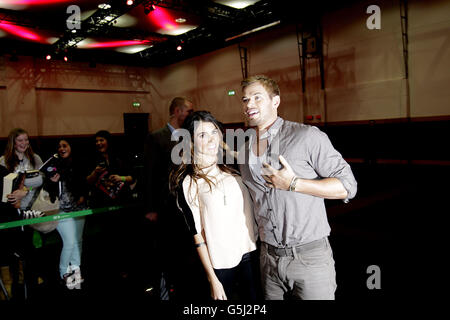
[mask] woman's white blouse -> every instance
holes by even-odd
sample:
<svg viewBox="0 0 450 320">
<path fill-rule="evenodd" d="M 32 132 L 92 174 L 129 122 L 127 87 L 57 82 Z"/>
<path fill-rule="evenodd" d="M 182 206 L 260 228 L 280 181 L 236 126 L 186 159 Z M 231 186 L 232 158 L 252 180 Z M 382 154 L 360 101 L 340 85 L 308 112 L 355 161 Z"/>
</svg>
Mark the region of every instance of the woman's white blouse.
<svg viewBox="0 0 450 320">
<path fill-rule="evenodd" d="M 183 182 L 183 189 L 186 200 L 192 212 L 197 233 L 203 233 L 208 249 L 213 268 L 218 269 L 231 268 L 237 266 L 240 262 L 243 255 L 256 249 L 257 230 L 253 214 L 253 208 L 251 199 L 249 193 L 240 176 L 236 176 L 223 172 L 218 167 L 214 167 L 207 175 L 214 183 L 211 190 L 205 180 L 201 179 L 197 181 L 197 186 L 194 181 L 189 189 L 191 179 L 188 175 Z"/>
</svg>

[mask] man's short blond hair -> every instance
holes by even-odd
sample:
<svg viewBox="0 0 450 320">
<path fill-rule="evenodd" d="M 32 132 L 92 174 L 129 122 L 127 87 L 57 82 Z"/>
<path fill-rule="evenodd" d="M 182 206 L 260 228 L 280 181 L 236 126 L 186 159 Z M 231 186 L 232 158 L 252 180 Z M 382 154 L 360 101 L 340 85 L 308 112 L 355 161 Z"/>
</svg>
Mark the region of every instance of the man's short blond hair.
<svg viewBox="0 0 450 320">
<path fill-rule="evenodd" d="M 255 75 L 249 77 L 245 79 L 241 82 L 241 87 L 242 91 L 248 86 L 254 83 L 260 83 L 266 90 L 269 94 L 272 99 L 275 96 L 280 96 L 280 90 L 278 85 L 276 81 L 264 75 Z"/>
</svg>

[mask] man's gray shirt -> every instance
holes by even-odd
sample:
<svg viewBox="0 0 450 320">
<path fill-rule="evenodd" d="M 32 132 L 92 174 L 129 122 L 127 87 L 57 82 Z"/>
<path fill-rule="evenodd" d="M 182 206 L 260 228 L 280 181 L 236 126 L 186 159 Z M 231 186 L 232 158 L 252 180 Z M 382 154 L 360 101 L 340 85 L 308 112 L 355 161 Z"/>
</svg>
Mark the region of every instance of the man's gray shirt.
<svg viewBox="0 0 450 320">
<path fill-rule="evenodd" d="M 243 181 L 247 186 L 253 200 L 255 217 L 258 225 L 260 240 L 276 247 L 291 247 L 317 240 L 329 235 L 330 231 L 323 198 L 300 193 L 266 187 L 261 176 L 262 162 L 266 162 L 276 169 L 280 169 L 279 154 L 283 156 L 292 168 L 296 176 L 306 179 L 318 179 L 333 177 L 341 181 L 348 194 L 346 202 L 355 196 L 357 188 L 356 181 L 349 165 L 335 149 L 326 135 L 316 127 L 288 121 L 279 117 L 267 132 L 269 145 L 264 155 L 260 157 L 255 156 L 251 150 L 256 138 L 253 134 L 240 152 L 244 152 L 243 164 L 239 164 Z"/>
</svg>

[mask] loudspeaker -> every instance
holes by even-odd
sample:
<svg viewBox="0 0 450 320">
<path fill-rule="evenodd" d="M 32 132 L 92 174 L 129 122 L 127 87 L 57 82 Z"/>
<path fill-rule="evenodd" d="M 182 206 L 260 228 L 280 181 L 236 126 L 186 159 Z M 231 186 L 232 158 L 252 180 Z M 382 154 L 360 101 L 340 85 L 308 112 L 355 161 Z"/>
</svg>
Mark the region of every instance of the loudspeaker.
<svg viewBox="0 0 450 320">
<path fill-rule="evenodd" d="M 306 38 L 306 51 L 305 49 L 306 54 L 316 54 L 318 51 L 317 45 L 317 41 L 316 37 L 312 36 L 313 37 Z"/>
</svg>

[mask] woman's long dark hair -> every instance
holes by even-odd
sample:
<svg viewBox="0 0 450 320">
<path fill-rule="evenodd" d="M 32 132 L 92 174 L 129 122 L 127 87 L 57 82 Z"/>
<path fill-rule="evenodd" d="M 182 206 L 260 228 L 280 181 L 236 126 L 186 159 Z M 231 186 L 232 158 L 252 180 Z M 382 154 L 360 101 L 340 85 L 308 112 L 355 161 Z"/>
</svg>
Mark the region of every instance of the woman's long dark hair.
<svg viewBox="0 0 450 320">
<path fill-rule="evenodd" d="M 62 177 L 66 178 L 68 176 L 66 171 L 70 170 L 71 167 L 73 163 L 73 153 L 74 151 L 73 144 L 69 139 L 65 138 L 60 138 L 59 140 L 58 138 L 57 148 L 57 152 L 59 148 L 59 144 L 63 141 L 65 141 L 70 147 L 71 151 L 69 157 L 65 159 L 60 157 L 58 159 L 58 170 Z"/>
<path fill-rule="evenodd" d="M 204 179 L 208 184 L 211 191 L 214 183 L 201 169 L 194 161 L 194 136 L 195 124 L 201 122 L 199 121 L 212 123 L 220 132 L 222 136 L 224 131 L 221 123 L 208 111 L 197 111 L 187 116 L 181 128 L 188 130 L 190 137 L 190 161 L 184 162 L 172 169 L 169 179 L 169 187 L 171 192 L 175 193 L 177 188 L 181 186 L 184 179 L 188 174 L 191 178 L 191 183 L 189 187 L 190 189 L 192 185 L 192 182 L 197 183 L 197 180 Z M 237 171 L 229 167 L 221 161 L 218 161 L 218 166 L 221 171 L 231 174 L 238 175 Z M 224 153 L 220 151 L 227 151 L 228 149 L 223 141 L 221 143 L 222 150 L 218 151 L 222 156 Z M 186 154 L 182 156 L 185 158 Z"/>
<path fill-rule="evenodd" d="M 8 136 L 8 141 L 6 147 L 4 156 L 5 158 L 5 165 L 9 172 L 13 172 L 16 167 L 19 163 L 19 159 L 15 151 L 15 140 L 19 135 L 26 134 L 29 138 L 28 132 L 21 128 L 16 128 L 11 130 Z M 25 153 L 25 155 L 28 159 L 33 167 L 33 169 L 35 165 L 35 161 L 34 154 L 32 148 L 30 143 Z"/>
</svg>

